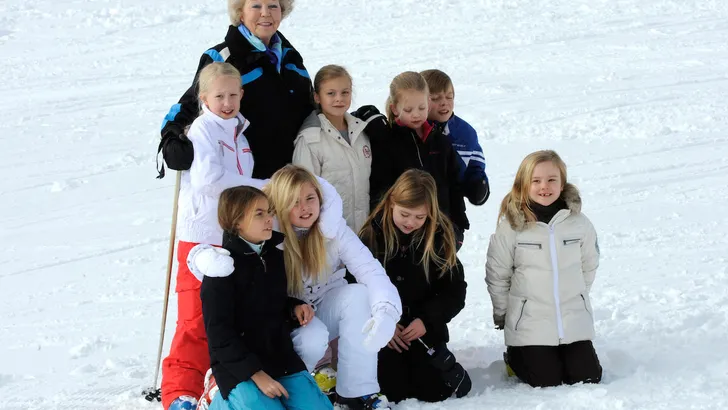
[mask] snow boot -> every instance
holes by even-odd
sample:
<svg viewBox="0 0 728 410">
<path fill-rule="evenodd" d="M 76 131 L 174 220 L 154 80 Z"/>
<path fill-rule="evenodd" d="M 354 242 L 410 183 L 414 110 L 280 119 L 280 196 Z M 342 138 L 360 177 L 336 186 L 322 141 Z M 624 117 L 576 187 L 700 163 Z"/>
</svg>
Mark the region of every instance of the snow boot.
<svg viewBox="0 0 728 410">
<path fill-rule="evenodd" d="M 180 396 L 171 403 L 168 410 L 197 410 L 198 401 L 194 397 L 188 396 Z"/>
<path fill-rule="evenodd" d="M 350 410 L 390 410 L 390 404 L 385 396 L 380 393 L 374 393 L 374 394 L 353 398 L 347 398 L 339 397 L 336 403 L 344 406 Z"/>
<path fill-rule="evenodd" d="M 504 360 L 505 364 L 506 372 L 508 377 L 512 377 L 516 376 L 515 372 L 512 369 L 509 363 L 509 360 L 507 352 L 504 352 L 503 355 Z"/>
</svg>

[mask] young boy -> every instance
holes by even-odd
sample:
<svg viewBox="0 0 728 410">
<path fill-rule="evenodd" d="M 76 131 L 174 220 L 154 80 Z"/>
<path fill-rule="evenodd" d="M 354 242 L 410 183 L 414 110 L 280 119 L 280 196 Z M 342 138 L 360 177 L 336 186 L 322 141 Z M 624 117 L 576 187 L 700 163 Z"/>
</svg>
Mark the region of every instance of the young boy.
<svg viewBox="0 0 728 410">
<path fill-rule="evenodd" d="M 478 142 L 477 134 L 472 126 L 453 113 L 454 99 L 454 89 L 451 78 L 445 73 L 436 69 L 430 69 L 420 73 L 426 80 L 430 94 L 430 99 L 428 119 L 441 129 L 444 134 L 448 136 L 453 146 L 457 152 L 461 160 L 460 178 L 465 196 L 473 205 L 481 205 L 485 203 L 490 194 L 488 179 L 485 170 L 485 160 L 482 149 Z"/>
</svg>

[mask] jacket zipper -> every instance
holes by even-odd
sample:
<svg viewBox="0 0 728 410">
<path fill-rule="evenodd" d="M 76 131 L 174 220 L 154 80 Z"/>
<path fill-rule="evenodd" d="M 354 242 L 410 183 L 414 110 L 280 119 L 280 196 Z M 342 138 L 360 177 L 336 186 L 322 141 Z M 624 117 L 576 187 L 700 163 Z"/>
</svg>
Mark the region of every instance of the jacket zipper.
<svg viewBox="0 0 728 410">
<path fill-rule="evenodd" d="M 239 158 L 238 145 L 237 130 L 237 126 L 234 131 L 234 136 L 235 152 L 237 164 L 238 172 L 239 170 L 239 175 L 243 175 L 243 171 L 240 162 Z"/>
<path fill-rule="evenodd" d="M 594 321 L 593 316 L 589 309 L 588 309 L 585 298 L 583 294 L 580 294 L 581 297 L 583 301 L 585 309 L 592 319 Z"/>
<path fill-rule="evenodd" d="M 555 304 L 558 336 L 561 341 L 564 337 L 564 333 L 561 312 L 559 290 L 559 273 L 554 227 L 549 224 L 549 238 L 551 258 L 553 273 L 553 289 Z"/>
<path fill-rule="evenodd" d="M 424 165 L 420 155 L 419 146 L 418 146 L 416 137 L 413 133 L 415 132 L 413 131 L 411 131 L 411 136 L 415 145 L 415 147 L 420 165 L 424 170 Z"/>
<path fill-rule="evenodd" d="M 518 330 L 518 326 L 521 320 L 525 310 L 525 305 L 527 301 L 528 300 L 524 300 L 522 303 L 522 306 L 520 314 L 515 326 L 514 330 L 516 331 Z"/>
</svg>

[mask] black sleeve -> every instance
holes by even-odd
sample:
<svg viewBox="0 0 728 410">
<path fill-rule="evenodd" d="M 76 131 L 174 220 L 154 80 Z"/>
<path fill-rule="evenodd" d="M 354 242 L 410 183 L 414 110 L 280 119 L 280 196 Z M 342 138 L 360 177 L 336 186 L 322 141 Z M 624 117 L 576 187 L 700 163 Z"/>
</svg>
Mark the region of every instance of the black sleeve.
<svg viewBox="0 0 728 410">
<path fill-rule="evenodd" d="M 179 170 L 186 170 L 190 168 L 193 158 L 193 149 L 192 144 L 185 136 L 185 129 L 199 116 L 198 87 L 198 79 L 200 71 L 206 66 L 214 61 L 208 54 L 203 54 L 201 58 L 192 84 L 188 90 L 183 94 L 178 103 L 172 106 L 169 112 L 164 119 L 161 131 L 161 140 L 159 148 L 162 151 L 164 160 L 170 169 Z"/>
<path fill-rule="evenodd" d="M 469 229 L 469 222 L 465 210 L 465 206 L 463 190 L 460 180 L 460 160 L 457 153 L 453 148 L 447 137 L 443 136 L 442 140 L 444 147 L 443 151 L 446 153 L 447 165 L 447 177 L 449 188 L 450 212 L 449 216 L 453 223 L 457 225 L 460 229 L 465 230 Z"/>
<path fill-rule="evenodd" d="M 451 321 L 465 306 L 466 291 L 467 285 L 464 276 L 463 266 L 458 259 L 456 266 L 452 270 L 441 277 L 435 280 L 434 285 L 436 288 L 436 296 L 427 301 L 423 307 L 419 317 L 424 323 L 426 328 L 438 329 Z"/>
<path fill-rule="evenodd" d="M 397 162 L 393 155 L 393 142 L 389 125 L 384 117 L 381 116 L 371 120 L 365 129 L 365 132 L 370 140 L 372 156 L 370 179 L 370 211 L 374 210 L 386 192 L 394 183 L 401 173 L 397 173 Z"/>
<path fill-rule="evenodd" d="M 295 308 L 300 305 L 306 304 L 306 302 L 294 297 L 288 297 L 286 303 L 287 309 L 289 316 L 293 321 L 294 326 L 298 325 L 298 321 L 295 316 Z"/>
<path fill-rule="evenodd" d="M 210 354 L 224 368 L 237 378 L 238 383 L 249 380 L 253 374 L 262 369 L 262 365 L 256 355 L 249 351 L 236 327 L 235 303 L 236 293 L 236 287 L 234 283 L 235 271 L 231 276 L 223 277 L 204 277 L 201 288 L 201 295 L 203 316 Z"/>
</svg>

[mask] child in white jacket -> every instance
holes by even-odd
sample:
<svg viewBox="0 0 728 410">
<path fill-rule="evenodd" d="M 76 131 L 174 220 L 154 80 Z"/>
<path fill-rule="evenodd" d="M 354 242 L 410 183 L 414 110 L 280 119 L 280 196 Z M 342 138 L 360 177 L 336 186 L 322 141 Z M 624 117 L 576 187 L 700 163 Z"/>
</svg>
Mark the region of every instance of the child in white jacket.
<svg viewBox="0 0 728 410">
<path fill-rule="evenodd" d="M 581 211 L 581 199 L 575 186 L 567 183 L 566 165 L 554 151 L 538 151 L 527 156 L 519 166 L 511 192 L 502 200 L 496 233 L 492 235 L 488 250 L 486 268 L 486 281 L 493 305 L 493 318 L 497 329 L 505 329 L 506 361 L 520 379 L 534 387 L 556 386 L 565 383 L 598 383 L 601 379 L 602 369 L 591 341 L 594 337 L 594 320 L 589 294 L 599 262 L 599 251 L 596 232 L 590 221 Z"/>
</svg>

